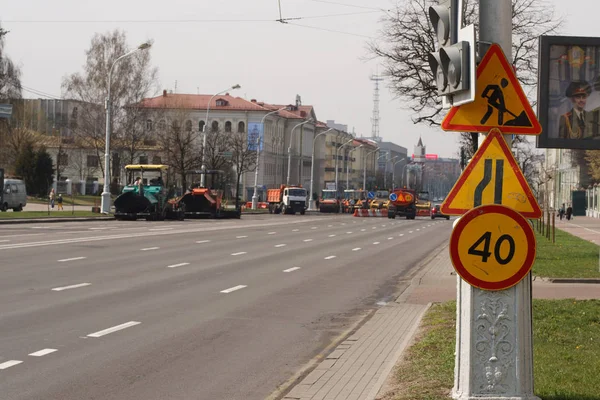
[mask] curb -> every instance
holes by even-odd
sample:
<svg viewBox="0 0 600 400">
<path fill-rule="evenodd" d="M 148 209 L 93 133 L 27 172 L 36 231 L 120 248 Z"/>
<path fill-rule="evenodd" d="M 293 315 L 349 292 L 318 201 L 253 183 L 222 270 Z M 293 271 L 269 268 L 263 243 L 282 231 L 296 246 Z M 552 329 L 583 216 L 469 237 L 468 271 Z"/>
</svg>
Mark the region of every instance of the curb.
<svg viewBox="0 0 600 400">
<path fill-rule="evenodd" d="M 0 225 L 33 223 L 44 223 L 67 222 L 78 222 L 101 221 L 114 220 L 114 217 L 73 217 L 71 218 L 67 217 L 61 218 L 47 218 L 39 219 L 41 218 L 24 219 L 20 219 L 0 220 Z"/>
<path fill-rule="evenodd" d="M 600 278 L 546 278 L 547 281 L 553 283 L 567 283 L 571 284 L 575 283 L 590 284 L 600 284 Z"/>
</svg>

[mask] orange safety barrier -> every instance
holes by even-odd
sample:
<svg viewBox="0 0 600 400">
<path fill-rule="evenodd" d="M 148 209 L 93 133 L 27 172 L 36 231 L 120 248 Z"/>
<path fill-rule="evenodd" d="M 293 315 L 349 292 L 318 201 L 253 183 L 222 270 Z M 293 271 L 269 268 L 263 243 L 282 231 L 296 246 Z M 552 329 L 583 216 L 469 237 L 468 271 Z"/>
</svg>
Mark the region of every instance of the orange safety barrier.
<svg viewBox="0 0 600 400">
<path fill-rule="evenodd" d="M 356 217 L 387 217 L 388 215 L 388 210 L 384 209 L 380 210 L 364 209 L 356 209 L 354 213 L 355 218 Z"/>
</svg>

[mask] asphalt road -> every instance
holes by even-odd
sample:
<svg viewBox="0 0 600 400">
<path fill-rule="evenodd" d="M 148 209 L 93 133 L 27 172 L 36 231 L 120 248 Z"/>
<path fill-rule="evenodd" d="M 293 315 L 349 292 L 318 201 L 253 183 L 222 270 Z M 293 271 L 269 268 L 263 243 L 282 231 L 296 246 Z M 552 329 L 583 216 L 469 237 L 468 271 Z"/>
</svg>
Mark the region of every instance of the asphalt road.
<svg viewBox="0 0 600 400">
<path fill-rule="evenodd" d="M 0 399 L 20 400 L 203 399 L 264 399 L 330 344 L 337 336 L 406 286 L 418 263 L 449 238 L 452 221 L 419 219 L 413 221 L 329 215 L 281 216 L 244 216 L 243 220 L 166 222 L 122 221 L 12 225 L 0 226 Z"/>
</svg>

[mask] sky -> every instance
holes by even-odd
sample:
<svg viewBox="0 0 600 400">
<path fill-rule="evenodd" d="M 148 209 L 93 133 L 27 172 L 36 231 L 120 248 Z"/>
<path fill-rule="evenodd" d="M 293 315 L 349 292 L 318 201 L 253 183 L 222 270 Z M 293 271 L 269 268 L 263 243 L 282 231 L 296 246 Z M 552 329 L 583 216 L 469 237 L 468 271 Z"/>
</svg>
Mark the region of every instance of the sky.
<svg viewBox="0 0 600 400">
<path fill-rule="evenodd" d="M 6 37 L 6 53 L 22 70 L 23 87 L 60 98 L 62 79 L 69 74 L 81 71 L 93 35 L 118 29 L 125 30 L 131 48 L 150 39 L 154 41 L 151 50 L 153 63 L 159 70 L 160 88 L 182 93 L 212 94 L 238 83 L 243 87 L 230 94 L 277 104 L 291 104 L 299 94 L 303 104 L 313 105 L 320 121 L 332 120 L 345 124 L 358 135 L 370 136 L 374 83 L 369 79 L 373 74 L 384 72 L 377 60 L 371 58 L 366 43 L 380 35 L 382 12 L 376 9 L 393 9 L 394 1 L 387 0 L 281 0 L 282 18 L 337 16 L 291 20 L 289 24 L 278 23 L 279 9 L 277 0 L 125 0 L 104 0 L 100 2 L 65 0 L 21 0 L 3 2 L 0 12 L 0 24 L 10 32 Z M 421 135 L 428 152 L 444 157 L 456 157 L 458 153 L 458 133 L 444 132 L 439 128 L 412 124 L 412 112 L 406 109 L 402 99 L 395 98 L 383 81 L 380 85 L 380 137 L 409 149 L 409 155 Z M 597 36 L 597 22 L 598 0 L 576 0 L 577 8 L 572 0 L 549 0 L 555 7 L 557 15 L 566 19 L 560 34 L 572 36 Z M 34 98 L 42 96 L 24 90 L 24 96 Z"/>
</svg>

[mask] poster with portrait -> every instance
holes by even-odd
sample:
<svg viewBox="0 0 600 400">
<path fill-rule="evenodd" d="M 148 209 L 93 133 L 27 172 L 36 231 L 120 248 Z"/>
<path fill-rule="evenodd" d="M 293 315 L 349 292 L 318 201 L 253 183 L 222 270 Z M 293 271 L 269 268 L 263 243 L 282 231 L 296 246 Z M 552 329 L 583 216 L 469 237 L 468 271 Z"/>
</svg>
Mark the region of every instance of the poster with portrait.
<svg viewBox="0 0 600 400">
<path fill-rule="evenodd" d="M 258 147 L 259 152 L 263 150 L 264 132 L 264 126 L 262 123 L 248 122 L 248 149 L 252 151 L 256 151 Z"/>
<path fill-rule="evenodd" d="M 542 134 L 538 136 L 537 147 L 546 148 L 587 149 L 600 149 L 600 38 L 555 36 L 541 36 L 540 41 L 538 93 L 538 118 L 542 126 Z"/>
</svg>

